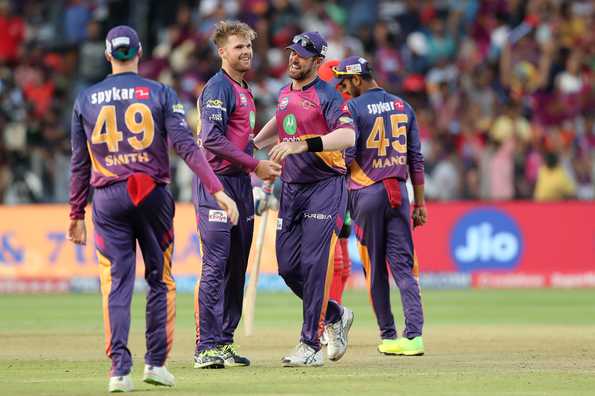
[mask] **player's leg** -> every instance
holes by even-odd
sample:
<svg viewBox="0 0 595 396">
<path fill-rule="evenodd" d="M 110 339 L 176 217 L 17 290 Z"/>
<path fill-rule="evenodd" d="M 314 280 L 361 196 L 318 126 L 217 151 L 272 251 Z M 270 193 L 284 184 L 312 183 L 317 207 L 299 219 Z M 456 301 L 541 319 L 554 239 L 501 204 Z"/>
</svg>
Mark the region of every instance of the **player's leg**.
<svg viewBox="0 0 595 396">
<path fill-rule="evenodd" d="M 277 224 L 276 245 L 276 252 L 279 274 L 290 288 L 301 300 L 304 296 L 304 280 L 301 263 L 302 229 L 301 218 L 303 214 L 302 209 L 305 197 L 300 194 L 302 186 L 283 183 L 280 200 L 280 206 Z M 287 367 L 304 366 L 319 366 L 323 364 L 322 352 L 300 341 L 293 350 L 282 358 L 282 364 Z"/>
<path fill-rule="evenodd" d="M 279 213 L 278 212 L 276 239 L 276 254 L 279 274 L 284 280 L 288 287 L 301 299 L 303 298 L 303 283 L 304 281 L 301 268 L 301 244 L 302 226 L 300 216 L 303 203 L 299 193 L 299 186 L 288 183 L 283 183 L 281 191 Z"/>
<path fill-rule="evenodd" d="M 250 177 L 246 175 L 241 177 L 233 177 L 234 180 L 230 180 L 230 184 L 234 183 L 235 194 L 231 195 L 237 204 L 239 212 L 238 224 L 231 229 L 231 236 L 230 255 L 225 272 L 225 284 L 224 311 L 221 343 L 223 351 L 223 356 L 226 366 L 249 366 L 250 360 L 238 354 L 233 345 L 235 331 L 239 323 L 242 313 L 245 279 L 252 241 L 254 224 L 254 204 Z"/>
<path fill-rule="evenodd" d="M 126 192 L 125 183 L 119 183 L 104 188 L 96 189 L 93 201 L 93 220 L 95 232 L 95 240 L 99 265 L 106 346 L 106 353 L 112 360 L 110 387 L 110 391 L 125 390 L 132 390 L 132 383 L 129 376 L 132 366 L 131 354 L 127 346 L 130 326 L 130 305 L 134 286 L 135 274 L 135 251 L 136 245 L 130 218 L 131 204 L 126 198 Z"/>
<path fill-rule="evenodd" d="M 347 200 L 344 178 L 338 177 L 325 180 L 309 187 L 307 205 L 304 211 L 302 241 L 302 270 L 305 279 L 304 284 L 303 309 L 304 321 L 300 340 L 314 349 L 320 349 L 319 338 L 325 328 L 325 323 L 328 339 L 328 355 L 330 360 L 339 360 L 347 350 L 347 334 L 354 316 L 350 310 L 329 299 L 330 286 L 333 274 L 333 259 L 339 232 L 342 226 Z"/>
<path fill-rule="evenodd" d="M 335 247 L 333 262 L 333 279 L 331 284 L 330 295 L 330 299 L 335 301 L 340 304 L 342 303 L 342 284 L 343 262 L 343 253 L 339 242 Z"/>
<path fill-rule="evenodd" d="M 173 220 L 175 208 L 174 200 L 170 192 L 163 186 L 157 186 L 147 197 L 138 204 L 135 213 L 134 227 L 145 265 L 145 278 L 149 287 L 147 295 L 146 314 L 146 339 L 147 351 L 145 357 L 144 381 L 157 385 L 174 386 L 175 378 L 164 366 L 173 344 L 176 308 L 175 306 L 176 288 L 172 273 L 172 256 L 174 247 Z"/>
<path fill-rule="evenodd" d="M 387 260 L 396 283 L 400 291 L 405 319 L 405 329 L 397 347 L 398 354 L 419 355 L 424 353 L 422 333 L 424 318 L 419 285 L 415 268 L 413 241 L 410 220 L 410 209 L 405 184 L 400 182 L 401 194 L 403 198 L 400 207 L 391 209 L 391 217 L 387 226 Z"/>
<path fill-rule="evenodd" d="M 340 238 L 339 243 L 341 247 L 343 261 L 341 277 L 341 296 L 343 295 L 347 282 L 350 276 L 351 272 L 352 263 L 350 258 L 348 245 L 349 241 L 348 238 Z"/>
<path fill-rule="evenodd" d="M 201 251 L 202 267 L 200 279 L 196 286 L 195 295 L 196 345 L 194 368 L 223 368 L 224 366 L 219 347 L 223 327 L 224 284 L 225 270 L 229 256 L 231 235 L 231 225 L 227 220 L 226 212 L 219 208 L 213 197 L 205 190 L 203 186 L 199 184 L 194 200 L 197 216 L 198 229 L 201 242 Z"/>
<path fill-rule="evenodd" d="M 388 204 L 385 191 L 381 182 L 363 189 L 350 192 L 351 205 L 351 214 L 356 233 L 360 255 L 363 265 L 371 303 L 380 331 L 381 340 L 388 340 L 397 338 L 394 318 L 392 314 L 390 299 L 390 288 L 389 284 L 385 250 L 386 244 L 385 214 Z"/>
</svg>

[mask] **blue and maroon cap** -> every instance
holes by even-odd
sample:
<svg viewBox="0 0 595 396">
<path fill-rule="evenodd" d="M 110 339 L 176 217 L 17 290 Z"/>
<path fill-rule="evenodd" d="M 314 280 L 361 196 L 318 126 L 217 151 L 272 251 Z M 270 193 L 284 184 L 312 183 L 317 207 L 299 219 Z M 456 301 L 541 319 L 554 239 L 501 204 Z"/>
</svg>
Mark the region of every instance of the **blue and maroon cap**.
<svg viewBox="0 0 595 396">
<path fill-rule="evenodd" d="M 368 61 L 364 58 L 359 56 L 350 56 L 341 61 L 338 66 L 334 67 L 333 71 L 335 78 L 329 82 L 332 85 L 336 85 L 340 83 L 344 78 L 356 75 L 372 75 L 372 68 Z"/>
<path fill-rule="evenodd" d="M 113 28 L 108 32 L 106 39 L 106 52 L 110 54 L 115 59 L 122 61 L 126 61 L 134 58 L 138 54 L 142 47 L 136 31 L 130 27 L 125 25 L 121 25 Z"/>
<path fill-rule="evenodd" d="M 319 32 L 305 32 L 293 37 L 292 43 L 285 49 L 290 49 L 294 51 L 302 57 L 307 58 L 318 56 L 325 57 L 327 52 L 328 46 L 326 41 Z"/>
</svg>

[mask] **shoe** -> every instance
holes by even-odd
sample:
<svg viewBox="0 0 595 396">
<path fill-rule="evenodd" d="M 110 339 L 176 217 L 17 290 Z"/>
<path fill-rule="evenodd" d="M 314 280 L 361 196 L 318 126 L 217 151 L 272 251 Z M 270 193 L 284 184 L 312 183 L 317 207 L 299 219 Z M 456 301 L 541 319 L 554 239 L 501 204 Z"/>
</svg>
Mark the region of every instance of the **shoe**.
<svg viewBox="0 0 595 396">
<path fill-rule="evenodd" d="M 225 367 L 221 352 L 219 348 L 212 348 L 195 354 L 194 359 L 194 368 L 205 368 L 220 369 Z"/>
<path fill-rule="evenodd" d="M 109 381 L 108 390 L 110 393 L 123 392 L 131 392 L 134 388 L 130 374 L 122 376 L 112 376 Z"/>
<path fill-rule="evenodd" d="M 378 351 L 386 355 L 395 355 L 416 356 L 420 356 L 424 354 L 424 346 L 422 337 L 419 336 L 412 339 L 411 340 L 405 337 L 402 337 L 395 340 L 384 340 L 378 347 Z"/>
<path fill-rule="evenodd" d="M 343 357 L 347 350 L 348 342 L 348 334 L 354 318 L 353 312 L 350 309 L 343 307 L 343 313 L 340 320 L 325 327 L 325 331 L 327 334 L 328 345 L 327 346 L 327 357 L 332 361 L 337 361 Z"/>
<path fill-rule="evenodd" d="M 165 366 L 153 366 L 146 364 L 145 365 L 143 377 L 143 382 L 159 386 L 166 386 L 173 387 L 175 384 L 175 378 L 173 374 L 171 374 Z"/>
<path fill-rule="evenodd" d="M 241 367 L 250 366 L 250 360 L 243 356 L 239 355 L 232 344 L 228 344 L 220 347 L 221 352 L 225 367 Z"/>
<path fill-rule="evenodd" d="M 323 366 L 323 358 L 321 350 L 317 351 L 301 341 L 290 354 L 283 357 L 281 361 L 284 367 L 318 367 Z"/>
</svg>

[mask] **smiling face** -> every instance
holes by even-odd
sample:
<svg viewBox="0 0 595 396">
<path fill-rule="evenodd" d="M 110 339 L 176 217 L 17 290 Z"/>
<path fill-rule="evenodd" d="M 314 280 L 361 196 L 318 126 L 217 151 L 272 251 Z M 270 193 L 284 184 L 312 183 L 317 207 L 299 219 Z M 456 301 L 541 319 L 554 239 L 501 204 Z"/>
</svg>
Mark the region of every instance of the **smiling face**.
<svg viewBox="0 0 595 396">
<path fill-rule="evenodd" d="M 250 70 L 253 53 L 252 43 L 249 37 L 241 35 L 230 35 L 226 40 L 224 45 L 218 49 L 219 56 L 222 58 L 223 64 L 228 66 L 237 72 L 244 73 Z"/>
<path fill-rule="evenodd" d="M 323 58 L 315 56 L 307 58 L 302 57 L 296 51 L 290 50 L 288 66 L 288 74 L 290 78 L 296 81 L 301 81 L 309 79 L 313 77 L 317 73 L 318 69 L 322 62 Z"/>
</svg>

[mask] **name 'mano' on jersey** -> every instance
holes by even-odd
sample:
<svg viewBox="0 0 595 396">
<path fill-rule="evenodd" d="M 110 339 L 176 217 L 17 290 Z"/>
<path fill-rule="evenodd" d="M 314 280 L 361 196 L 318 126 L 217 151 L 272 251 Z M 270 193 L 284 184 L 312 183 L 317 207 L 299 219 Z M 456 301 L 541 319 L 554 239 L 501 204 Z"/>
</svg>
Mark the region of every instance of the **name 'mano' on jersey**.
<svg viewBox="0 0 595 396">
<path fill-rule="evenodd" d="M 210 191 L 218 191 L 222 187 L 215 176 L 204 170 L 208 165 L 204 156 L 198 149 L 186 122 L 184 108 L 174 91 L 161 83 L 140 77 L 137 73 L 128 72 L 110 75 L 100 82 L 82 91 L 75 101 L 71 126 L 71 141 L 72 149 L 71 170 L 72 174 L 70 203 L 74 217 L 83 214 L 89 191 L 89 184 L 95 187 L 103 187 L 126 179 L 134 173 L 143 173 L 152 177 L 155 182 L 166 184 L 170 182 L 169 143 L 195 173 L 199 174 Z"/>
<path fill-rule="evenodd" d="M 424 162 L 421 150 L 419 135 L 414 112 L 410 105 L 398 97 L 387 92 L 381 88 L 376 88 L 367 91 L 360 96 L 352 99 L 348 102 L 348 108 L 354 121 L 356 133 L 356 143 L 353 155 L 353 160 L 350 164 L 350 175 L 348 183 L 348 189 L 359 189 L 373 184 L 387 178 L 396 178 L 401 181 L 407 181 L 408 170 L 414 185 L 424 184 Z"/>
<path fill-rule="evenodd" d="M 292 90 L 291 83 L 281 89 L 276 112 L 276 123 L 279 137 L 281 141 L 289 141 L 304 140 L 311 137 L 321 136 L 342 127 L 353 128 L 352 120 L 343 104 L 343 99 L 337 91 L 321 79 L 316 78 L 313 82 L 305 86 L 300 90 Z M 281 177 L 283 181 L 293 183 L 310 183 L 319 181 L 333 176 L 344 175 L 346 171 L 345 157 L 342 152 L 337 151 L 333 152 L 309 152 L 288 156 L 284 161 Z"/>
<path fill-rule="evenodd" d="M 198 107 L 200 114 L 200 121 L 198 137 L 199 144 L 206 149 L 206 156 L 215 173 L 222 175 L 229 175 L 253 172 L 259 162 L 253 158 L 251 139 L 255 123 L 255 105 L 251 91 L 237 83 L 221 69 L 207 83 L 198 101 Z"/>
</svg>

